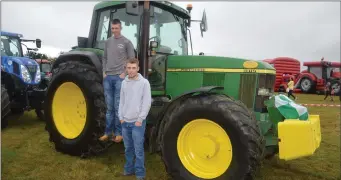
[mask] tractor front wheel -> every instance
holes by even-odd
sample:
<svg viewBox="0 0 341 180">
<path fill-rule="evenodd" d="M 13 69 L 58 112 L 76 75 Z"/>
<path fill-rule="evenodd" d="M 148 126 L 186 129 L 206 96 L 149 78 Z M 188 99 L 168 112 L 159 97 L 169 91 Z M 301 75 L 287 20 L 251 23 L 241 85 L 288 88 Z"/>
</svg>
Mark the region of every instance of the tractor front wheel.
<svg viewBox="0 0 341 180">
<path fill-rule="evenodd" d="M 84 157 L 106 150 L 110 143 L 102 143 L 97 139 L 103 134 L 105 126 L 105 107 L 103 89 L 101 84 L 102 80 L 101 76 L 95 72 L 95 68 L 93 66 L 79 62 L 70 61 L 68 62 L 59 64 L 53 71 L 53 76 L 49 85 L 45 102 L 45 111 L 46 129 L 49 133 L 50 139 L 55 145 L 56 150 L 70 155 L 74 155 Z"/>
<path fill-rule="evenodd" d="M 179 106 L 173 110 L 165 126 L 163 134 L 163 140 L 161 144 L 163 160 L 168 172 L 174 179 L 181 180 L 214 179 L 229 179 L 233 180 L 238 179 L 252 179 L 256 173 L 262 159 L 264 150 L 264 139 L 260 132 L 260 128 L 250 111 L 241 103 L 222 95 L 199 95 L 186 100 Z"/>
<path fill-rule="evenodd" d="M 315 82 L 309 78 L 303 78 L 300 83 L 300 85 L 302 92 L 306 93 L 310 93 L 314 91 L 315 89 Z"/>
</svg>

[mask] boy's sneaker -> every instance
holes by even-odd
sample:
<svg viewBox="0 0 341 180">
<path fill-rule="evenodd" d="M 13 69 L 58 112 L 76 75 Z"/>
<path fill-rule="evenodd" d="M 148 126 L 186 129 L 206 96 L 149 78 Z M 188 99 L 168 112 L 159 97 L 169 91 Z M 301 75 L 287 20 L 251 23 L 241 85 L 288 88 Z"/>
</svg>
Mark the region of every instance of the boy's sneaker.
<svg viewBox="0 0 341 180">
<path fill-rule="evenodd" d="M 135 173 L 131 173 L 123 172 L 123 174 L 121 175 L 126 176 L 131 176 L 135 175 Z"/>
</svg>

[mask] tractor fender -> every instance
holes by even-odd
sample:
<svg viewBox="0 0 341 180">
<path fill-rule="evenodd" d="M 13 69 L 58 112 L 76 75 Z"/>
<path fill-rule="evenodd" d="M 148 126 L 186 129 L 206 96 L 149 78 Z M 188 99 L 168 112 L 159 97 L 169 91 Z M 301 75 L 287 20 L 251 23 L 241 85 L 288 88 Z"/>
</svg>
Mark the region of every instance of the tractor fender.
<svg viewBox="0 0 341 180">
<path fill-rule="evenodd" d="M 59 65 L 61 63 L 66 62 L 71 60 L 74 61 L 82 61 L 88 64 L 95 66 L 96 70 L 99 74 L 102 74 L 102 65 L 101 61 L 97 55 L 93 52 L 87 51 L 72 51 L 61 54 L 59 57 L 58 57 L 54 63 L 53 62 L 52 69 L 53 69 Z"/>
<path fill-rule="evenodd" d="M 314 74 L 310 73 L 302 73 L 300 77 L 300 79 L 305 78 L 303 77 L 309 78 L 313 81 L 316 81 L 317 79 L 317 78 Z"/>
<path fill-rule="evenodd" d="M 151 136 L 150 136 L 152 144 L 152 149 L 158 148 L 155 150 L 158 150 L 160 139 L 160 133 L 161 135 L 163 130 L 166 120 L 167 122 L 167 116 L 174 108 L 175 107 L 184 100 L 194 95 L 195 94 L 201 94 L 214 93 L 211 91 L 218 90 L 224 90 L 224 87 L 220 86 L 204 86 L 206 87 L 201 87 L 184 93 L 180 95 L 175 98 L 161 110 L 157 117 L 157 121 L 156 125 L 152 129 Z"/>
<path fill-rule="evenodd" d="M 317 79 L 315 75 L 310 73 L 301 73 L 299 76 L 297 81 L 295 85 L 295 88 L 299 88 L 301 83 L 301 81 L 303 78 L 307 78 L 313 80 L 311 81 L 316 82 Z"/>
</svg>

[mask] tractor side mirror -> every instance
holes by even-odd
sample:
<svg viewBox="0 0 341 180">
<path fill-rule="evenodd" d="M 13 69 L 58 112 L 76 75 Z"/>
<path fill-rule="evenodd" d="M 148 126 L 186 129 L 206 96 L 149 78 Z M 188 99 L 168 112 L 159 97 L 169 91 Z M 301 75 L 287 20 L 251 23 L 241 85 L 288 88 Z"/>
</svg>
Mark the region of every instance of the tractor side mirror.
<svg viewBox="0 0 341 180">
<path fill-rule="evenodd" d="M 88 38 L 84 37 L 77 37 L 78 45 L 78 47 L 82 48 L 86 48 L 87 46 Z"/>
<path fill-rule="evenodd" d="M 36 39 L 35 42 L 36 42 L 36 46 L 37 48 L 41 48 L 41 40 L 40 39 Z"/>
<path fill-rule="evenodd" d="M 208 28 L 207 23 L 206 13 L 205 10 L 204 10 L 202 18 L 202 22 L 201 20 L 200 25 L 201 36 L 203 37 L 203 32 L 206 32 Z"/>
<path fill-rule="evenodd" d="M 131 15 L 138 16 L 139 14 L 139 8 L 138 1 L 130 1 L 126 2 L 126 13 Z"/>
</svg>

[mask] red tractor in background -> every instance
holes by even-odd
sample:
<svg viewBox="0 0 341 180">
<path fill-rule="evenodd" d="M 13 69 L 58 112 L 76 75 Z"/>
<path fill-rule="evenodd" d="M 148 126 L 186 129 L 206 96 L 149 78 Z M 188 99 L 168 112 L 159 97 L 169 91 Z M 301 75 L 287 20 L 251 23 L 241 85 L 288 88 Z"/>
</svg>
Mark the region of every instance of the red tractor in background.
<svg viewBox="0 0 341 180">
<path fill-rule="evenodd" d="M 48 87 L 49 82 L 52 76 L 52 74 L 51 70 L 52 64 L 49 60 L 45 59 L 35 59 L 38 64 L 39 64 L 41 71 L 41 82 L 39 86 L 43 89 Z"/>
<path fill-rule="evenodd" d="M 287 84 L 292 77 L 295 83 L 295 92 L 312 93 L 319 93 L 324 92 L 324 87 L 326 82 L 330 81 L 331 85 L 334 90 L 335 95 L 339 95 L 341 87 L 341 73 L 340 75 L 341 63 L 339 62 L 332 62 L 321 60 L 322 61 L 306 62 L 302 64 L 308 68 L 300 73 L 300 62 L 295 59 L 287 57 L 278 57 L 280 58 L 262 60 L 268 63 L 275 67 L 276 71 L 276 75 L 275 92 L 286 92 Z"/>
</svg>

